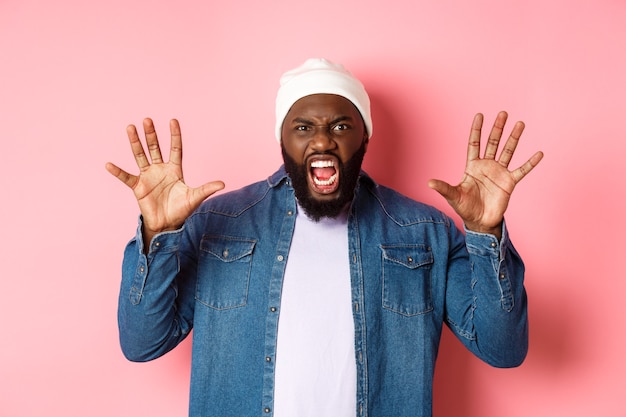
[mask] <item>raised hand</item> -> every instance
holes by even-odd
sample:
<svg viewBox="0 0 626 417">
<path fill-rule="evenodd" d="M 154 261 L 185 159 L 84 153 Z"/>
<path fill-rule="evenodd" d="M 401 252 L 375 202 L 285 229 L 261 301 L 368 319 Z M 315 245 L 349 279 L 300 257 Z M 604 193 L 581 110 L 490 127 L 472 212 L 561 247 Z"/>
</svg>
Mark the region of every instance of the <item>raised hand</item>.
<svg viewBox="0 0 626 417">
<path fill-rule="evenodd" d="M 480 158 L 481 132 L 483 121 L 483 114 L 477 114 L 474 118 L 469 139 L 466 167 L 463 178 L 459 184 L 454 186 L 440 180 L 429 180 L 429 187 L 440 193 L 448 202 L 462 219 L 468 229 L 478 232 L 494 234 L 499 238 L 501 234 L 501 224 L 512 193 L 517 183 L 523 179 L 543 158 L 543 152 L 537 152 L 521 166 L 513 171 L 509 171 L 508 167 L 525 126 L 523 122 L 516 122 L 497 160 L 496 156 L 506 121 L 508 116 L 506 112 L 499 112 L 488 139 L 483 158 Z"/>
<path fill-rule="evenodd" d="M 144 235 L 144 242 L 149 243 L 153 236 L 158 233 L 169 230 L 174 230 L 181 226 L 185 220 L 207 197 L 224 188 L 224 183 L 220 181 L 209 182 L 197 188 L 190 188 L 184 182 L 182 168 L 182 142 L 180 126 L 177 120 L 170 120 L 171 145 L 169 161 L 164 162 L 162 157 L 156 132 L 152 120 L 146 117 L 143 122 L 147 148 L 149 152 L 150 162 L 144 150 L 135 126 L 130 124 L 127 128 L 127 132 L 133 154 L 140 171 L 138 176 L 128 173 L 110 162 L 106 164 L 106 170 L 132 189 L 137 200 L 143 217 Z"/>
</svg>

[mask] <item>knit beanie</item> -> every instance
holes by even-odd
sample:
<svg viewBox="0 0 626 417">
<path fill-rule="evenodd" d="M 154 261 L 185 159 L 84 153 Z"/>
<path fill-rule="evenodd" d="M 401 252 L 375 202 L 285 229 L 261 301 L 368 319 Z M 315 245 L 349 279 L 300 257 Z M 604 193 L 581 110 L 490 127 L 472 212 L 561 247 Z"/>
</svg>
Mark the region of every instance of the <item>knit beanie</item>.
<svg viewBox="0 0 626 417">
<path fill-rule="evenodd" d="M 371 137 L 373 130 L 369 97 L 362 83 L 357 79 L 341 65 L 333 63 L 325 59 L 308 59 L 304 64 L 283 74 L 280 80 L 280 87 L 277 94 L 276 103 L 276 124 L 275 131 L 276 139 L 280 144 L 283 121 L 292 106 L 297 100 L 306 96 L 317 94 L 333 94 L 341 96 L 351 101 L 361 114 L 369 137 Z"/>
</svg>

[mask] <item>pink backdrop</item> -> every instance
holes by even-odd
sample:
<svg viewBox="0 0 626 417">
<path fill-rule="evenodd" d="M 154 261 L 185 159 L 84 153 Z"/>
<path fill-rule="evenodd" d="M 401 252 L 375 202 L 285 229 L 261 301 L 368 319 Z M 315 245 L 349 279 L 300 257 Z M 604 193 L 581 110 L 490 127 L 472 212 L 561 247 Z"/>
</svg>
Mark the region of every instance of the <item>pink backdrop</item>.
<svg viewBox="0 0 626 417">
<path fill-rule="evenodd" d="M 195 186 L 206 180 L 223 179 L 230 190 L 272 173 L 281 160 L 273 134 L 273 102 L 279 74 L 314 55 L 340 61 L 365 81 L 372 95 L 376 128 L 365 167 L 379 181 L 450 212 L 445 202 L 425 185 L 431 177 L 457 182 L 463 170 L 466 138 L 474 112 L 483 112 L 489 125 L 501 108 L 528 124 L 514 166 L 541 148 L 546 155 L 540 166 L 518 186 L 507 216 L 513 239 L 526 261 L 531 323 L 530 353 L 522 367 L 511 370 L 492 369 L 471 356 L 446 331 L 436 377 L 434 413 L 439 417 L 544 416 L 625 417 L 626 288 L 623 167 L 626 150 L 624 119 L 626 88 L 626 4 L 623 0 L 433 1 L 314 0 L 238 1 L 87 1 L 0 0 L 0 122 L 2 138 L 1 271 L 0 416 L 184 416 L 187 412 L 190 342 L 163 358 L 148 364 L 132 364 L 123 358 L 117 342 L 116 307 L 122 249 L 135 229 L 137 209 L 131 193 L 104 170 L 105 161 L 113 161 L 130 170 L 136 169 L 126 141 L 125 126 L 151 115 L 165 140 L 169 118 L 178 117 L 184 130 L 186 181 Z"/>
</svg>

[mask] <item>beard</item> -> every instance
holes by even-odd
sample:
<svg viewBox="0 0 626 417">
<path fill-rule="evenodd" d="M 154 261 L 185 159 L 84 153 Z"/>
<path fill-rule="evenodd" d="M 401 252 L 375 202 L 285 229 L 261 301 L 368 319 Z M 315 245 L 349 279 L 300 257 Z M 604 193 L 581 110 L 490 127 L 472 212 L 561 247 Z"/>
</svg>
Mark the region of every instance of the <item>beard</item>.
<svg viewBox="0 0 626 417">
<path fill-rule="evenodd" d="M 356 186 L 360 173 L 362 163 L 366 149 L 366 140 L 355 153 L 345 164 L 339 161 L 339 179 L 340 181 L 337 198 L 330 200 L 319 200 L 314 197 L 309 189 L 307 178 L 309 174 L 307 165 L 300 165 L 292 158 L 287 153 L 283 145 L 281 143 L 282 154 L 285 168 L 292 182 L 296 198 L 298 202 L 308 217 L 317 222 L 323 218 L 335 218 L 344 211 L 346 207 L 353 199 Z"/>
</svg>

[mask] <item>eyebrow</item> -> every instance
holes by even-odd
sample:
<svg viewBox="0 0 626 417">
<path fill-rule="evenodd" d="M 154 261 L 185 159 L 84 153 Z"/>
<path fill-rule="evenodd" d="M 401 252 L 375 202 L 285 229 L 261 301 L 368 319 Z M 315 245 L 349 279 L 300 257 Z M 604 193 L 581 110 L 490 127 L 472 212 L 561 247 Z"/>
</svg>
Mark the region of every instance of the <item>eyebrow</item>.
<svg viewBox="0 0 626 417">
<path fill-rule="evenodd" d="M 314 126 L 315 124 L 310 120 L 301 117 L 297 117 L 292 120 L 291 124 L 304 124 Z M 352 121 L 352 117 L 348 116 L 339 116 L 331 121 L 329 124 L 331 125 L 336 124 L 343 121 Z"/>
</svg>

